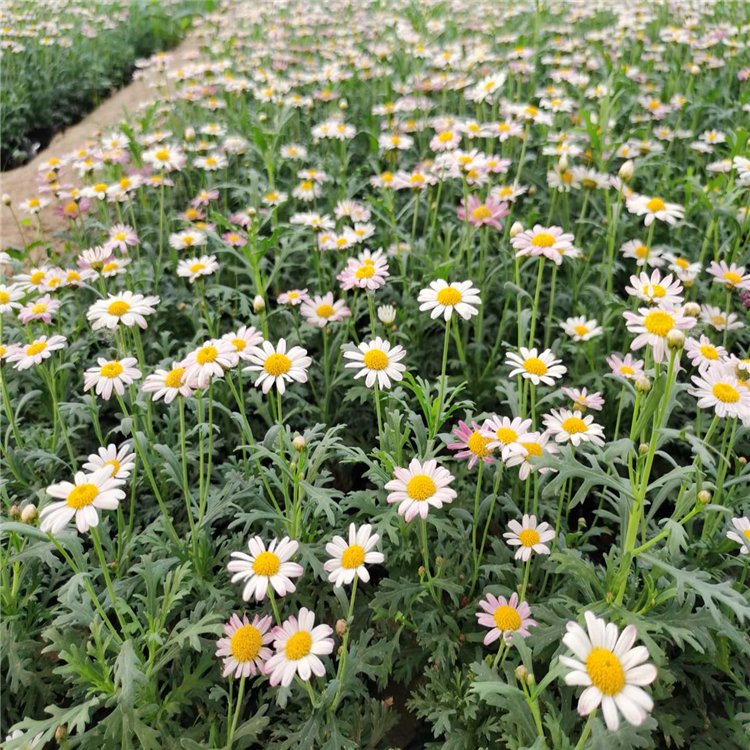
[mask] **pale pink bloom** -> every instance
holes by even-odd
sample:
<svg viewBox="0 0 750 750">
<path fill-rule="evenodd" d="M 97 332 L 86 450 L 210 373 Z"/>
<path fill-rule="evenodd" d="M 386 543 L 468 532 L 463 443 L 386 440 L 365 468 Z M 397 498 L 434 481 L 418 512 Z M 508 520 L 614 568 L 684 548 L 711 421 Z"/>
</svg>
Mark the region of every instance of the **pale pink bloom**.
<svg viewBox="0 0 750 750">
<path fill-rule="evenodd" d="M 457 210 L 457 216 L 459 220 L 466 221 L 474 227 L 488 226 L 498 231 L 502 229 L 502 219 L 509 214 L 508 203 L 501 203 L 490 197 L 486 201 L 482 202 L 478 196 L 473 194 L 468 196 L 468 216 L 462 199 L 461 205 Z"/>
<path fill-rule="evenodd" d="M 714 276 L 714 282 L 724 285 L 728 289 L 750 289 L 750 274 L 746 272 L 746 267 L 733 264 L 728 264 L 724 260 L 718 262 L 714 261 L 708 266 L 707 273 Z"/>
<path fill-rule="evenodd" d="M 355 258 L 349 258 L 346 267 L 337 277 L 343 290 L 348 290 L 356 288 L 365 289 L 373 291 L 383 286 L 389 275 L 388 262 L 381 248 L 374 252 L 365 250 Z"/>
<path fill-rule="evenodd" d="M 479 460 L 489 464 L 494 463 L 494 459 L 492 455 L 492 450 L 489 446 L 491 439 L 484 435 L 480 426 L 475 422 L 471 421 L 471 427 L 463 421 L 459 421 L 458 425 L 453 429 L 452 434 L 458 439 L 454 442 L 448 443 L 447 448 L 455 452 L 455 459 L 469 459 L 467 468 L 472 469 Z"/>
<path fill-rule="evenodd" d="M 560 390 L 566 396 L 573 402 L 575 408 L 582 410 L 589 409 L 601 411 L 605 403 L 604 399 L 599 392 L 589 393 L 585 387 L 581 389 L 565 387 Z"/>
<path fill-rule="evenodd" d="M 45 295 L 29 302 L 19 310 L 18 315 L 20 322 L 26 324 L 32 321 L 40 321 L 47 324 L 51 323 L 54 314 L 62 303 L 48 295 Z"/>
<path fill-rule="evenodd" d="M 532 553 L 549 555 L 551 551 L 546 543 L 554 539 L 555 533 L 548 523 L 544 522 L 537 524 L 536 516 L 527 514 L 522 517 L 522 523 L 512 519 L 508 523 L 509 531 L 502 534 L 508 545 L 518 547 L 515 554 L 515 559 L 526 561 L 531 557 Z"/>
<path fill-rule="evenodd" d="M 236 678 L 247 677 L 253 677 L 264 670 L 264 663 L 272 656 L 272 652 L 268 645 L 273 641 L 273 635 L 271 631 L 272 617 L 268 615 L 262 617 L 256 614 L 251 624 L 245 613 L 241 620 L 237 614 L 233 614 L 223 628 L 226 635 L 218 640 L 216 646 L 216 656 L 223 659 L 223 678 L 232 675 Z"/>
<path fill-rule="evenodd" d="M 287 537 L 272 540 L 267 549 L 260 535 L 248 539 L 249 554 L 242 552 L 232 552 L 226 569 L 233 574 L 230 582 L 245 581 L 242 596 L 243 600 L 248 601 L 252 596 L 257 602 L 262 600 L 267 596 L 269 585 L 278 597 L 283 597 L 295 591 L 296 587 L 291 579 L 300 577 L 303 573 L 302 565 L 289 561 L 298 550 L 298 542 Z"/>
<path fill-rule="evenodd" d="M 332 323 L 339 322 L 350 316 L 351 313 L 344 300 L 334 300 L 333 293 L 329 292 L 322 296 L 308 297 L 301 305 L 300 312 L 309 324 L 323 329 L 327 324 Z"/>
<path fill-rule="evenodd" d="M 622 379 L 629 380 L 635 380 L 643 375 L 643 361 L 634 359 L 632 355 L 628 353 L 622 359 L 618 354 L 613 354 L 605 360 L 610 367 L 614 375 Z"/>
<path fill-rule="evenodd" d="M 640 308 L 637 314 L 629 310 L 623 313 L 629 332 L 638 334 L 631 344 L 631 350 L 635 351 L 648 345 L 652 347 L 655 362 L 659 363 L 664 361 L 667 349 L 667 338 L 670 332 L 674 330 L 683 331 L 688 330 L 695 326 L 696 322 L 694 318 L 684 315 L 680 309 L 669 307 L 655 307 L 653 308 Z"/>
<path fill-rule="evenodd" d="M 423 519 L 427 517 L 430 507 L 440 508 L 454 500 L 458 493 L 449 486 L 455 478 L 445 469 L 439 466 L 433 458 L 422 463 L 414 457 L 407 468 L 394 467 L 395 478 L 386 483 L 385 489 L 389 491 L 387 502 L 391 504 L 399 503 L 398 512 L 408 522 L 418 515 Z"/>
<path fill-rule="evenodd" d="M 483 641 L 483 645 L 488 645 L 496 641 L 502 636 L 506 644 L 510 643 L 513 634 L 517 633 L 525 639 L 530 633 L 529 628 L 538 625 L 536 621 L 531 618 L 531 609 L 527 602 L 519 602 L 518 594 L 514 591 L 508 600 L 504 596 L 497 597 L 489 592 L 478 604 L 482 611 L 476 613 L 478 624 L 490 629 Z"/>
</svg>

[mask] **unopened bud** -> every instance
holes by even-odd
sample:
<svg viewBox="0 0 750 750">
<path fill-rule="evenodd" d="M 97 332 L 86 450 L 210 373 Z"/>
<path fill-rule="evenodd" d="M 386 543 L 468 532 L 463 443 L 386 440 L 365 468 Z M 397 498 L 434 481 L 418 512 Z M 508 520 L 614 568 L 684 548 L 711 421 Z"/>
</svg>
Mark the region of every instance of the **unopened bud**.
<svg viewBox="0 0 750 750">
<path fill-rule="evenodd" d="M 648 453 L 649 449 L 649 444 L 647 443 L 641 443 L 638 448 L 640 455 L 645 455 Z"/>
<path fill-rule="evenodd" d="M 338 104 L 338 106 L 340 110 L 344 110 L 348 109 L 348 101 L 345 99 L 341 99 Z"/>
<path fill-rule="evenodd" d="M 510 232 L 510 236 L 512 239 L 524 231 L 524 227 L 520 222 L 516 221 L 511 227 Z"/>
<path fill-rule="evenodd" d="M 348 625 L 345 619 L 342 618 L 337 620 L 335 627 L 335 631 L 338 636 L 342 636 L 346 633 L 348 629 Z"/>
<path fill-rule="evenodd" d="M 559 168 L 558 166 L 560 172 L 566 172 L 569 166 L 569 162 L 566 154 L 562 154 L 559 160 Z"/>
<path fill-rule="evenodd" d="M 685 341 L 685 337 L 684 333 L 680 330 L 674 329 L 676 330 L 671 330 L 667 336 L 667 343 L 669 348 L 673 350 L 680 350 L 684 347 Z"/>
<path fill-rule="evenodd" d="M 184 139 L 187 141 L 191 141 L 195 139 L 196 134 L 195 130 L 192 126 L 188 126 L 185 130 L 184 135 Z"/>
<path fill-rule="evenodd" d="M 605 599 L 608 604 L 612 603 L 614 599 L 614 595 L 612 591 L 608 591 L 605 596 Z"/>
<path fill-rule="evenodd" d="M 700 315 L 701 310 L 699 305 L 694 302 L 689 302 L 684 305 L 683 310 L 684 314 L 689 317 L 698 318 Z"/>
<path fill-rule="evenodd" d="M 66 725 L 59 725 L 55 731 L 54 738 L 56 742 L 61 743 L 66 738 L 67 734 L 67 729 Z"/>
<path fill-rule="evenodd" d="M 19 503 L 15 503 L 11 506 L 9 514 L 12 520 L 19 520 L 21 517 L 21 509 Z"/>
<path fill-rule="evenodd" d="M 26 524 L 33 524 L 38 517 L 38 513 L 36 505 L 32 503 L 25 505 L 21 512 L 21 521 Z"/>
<path fill-rule="evenodd" d="M 264 299 L 261 295 L 256 295 L 253 300 L 253 309 L 255 313 L 259 313 L 265 311 L 266 307 Z"/>
<path fill-rule="evenodd" d="M 437 567 L 441 567 L 444 563 L 444 557 L 441 556 L 437 556 L 435 560 L 436 564 Z"/>
<path fill-rule="evenodd" d="M 515 676 L 518 681 L 523 683 L 527 681 L 529 677 L 529 673 L 526 667 L 521 664 L 515 670 Z"/>
<path fill-rule="evenodd" d="M 379 320 L 385 325 L 390 325 L 394 323 L 396 315 L 396 310 L 394 306 L 390 305 L 382 305 L 377 308 L 377 315 Z"/>
<path fill-rule="evenodd" d="M 258 121 L 261 122 L 265 122 L 267 118 L 267 117 L 266 113 L 262 112 L 258 114 Z"/>
<path fill-rule="evenodd" d="M 738 458 L 738 462 L 743 466 L 747 464 L 748 460 L 745 456 L 741 456 Z"/>
<path fill-rule="evenodd" d="M 633 178 L 634 172 L 634 162 L 631 160 L 626 160 L 620 167 L 618 174 L 621 179 L 625 182 L 629 182 Z"/>
<path fill-rule="evenodd" d="M 300 452 L 304 449 L 306 445 L 306 441 L 303 435 L 297 435 L 293 438 L 292 445 L 296 451 Z"/>
<path fill-rule="evenodd" d="M 422 564 L 418 569 L 418 574 L 420 578 L 420 579 L 424 577 L 426 573 L 425 567 Z"/>
<path fill-rule="evenodd" d="M 530 673 L 527 678 L 526 682 L 529 687 L 533 687 L 536 683 L 535 677 L 534 677 L 533 673 Z"/>
<path fill-rule="evenodd" d="M 704 489 L 699 492 L 697 498 L 700 503 L 704 505 L 709 503 L 711 501 L 712 497 L 711 493 L 707 490 Z"/>
<path fill-rule="evenodd" d="M 586 528 L 587 524 L 586 519 L 584 518 L 579 518 L 578 521 L 578 526 L 579 530 L 582 530 Z"/>
<path fill-rule="evenodd" d="M 636 390 L 642 393 L 648 393 L 651 388 L 651 382 L 646 376 L 642 375 L 636 379 L 635 384 Z"/>
<path fill-rule="evenodd" d="M 10 206 L 12 202 L 10 195 L 6 194 L 5 192 L 2 196 L 2 201 L 3 205 L 8 206 Z"/>
</svg>

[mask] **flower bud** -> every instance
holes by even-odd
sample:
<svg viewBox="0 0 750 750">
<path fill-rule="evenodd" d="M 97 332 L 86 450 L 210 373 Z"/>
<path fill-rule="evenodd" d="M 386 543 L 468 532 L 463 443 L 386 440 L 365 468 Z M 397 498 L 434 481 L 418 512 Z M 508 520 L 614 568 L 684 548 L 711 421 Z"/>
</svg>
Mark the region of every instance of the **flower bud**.
<svg viewBox="0 0 750 750">
<path fill-rule="evenodd" d="M 10 195 L 6 194 L 5 192 L 2 196 L 2 201 L 3 205 L 8 206 L 10 206 L 12 202 Z"/>
<path fill-rule="evenodd" d="M 184 135 L 184 139 L 189 142 L 195 139 L 196 134 L 195 130 L 192 126 L 188 126 L 185 130 Z"/>
<path fill-rule="evenodd" d="M 11 506 L 9 514 L 11 519 L 15 520 L 19 520 L 21 517 L 21 509 L 19 503 L 15 503 Z"/>
<path fill-rule="evenodd" d="M 634 172 L 634 162 L 631 160 L 626 160 L 620 167 L 618 171 L 618 176 L 625 182 L 629 182 L 633 178 Z"/>
<path fill-rule="evenodd" d="M 697 303 L 693 302 L 689 302 L 684 305 L 683 309 L 683 313 L 687 316 L 697 318 L 699 317 L 701 312 L 700 307 Z"/>
<path fill-rule="evenodd" d="M 338 636 L 342 636 L 346 633 L 348 629 L 348 625 L 345 619 L 342 618 L 337 620 L 335 627 L 335 631 Z"/>
<path fill-rule="evenodd" d="M 744 466 L 747 464 L 748 460 L 745 456 L 740 456 L 739 458 L 738 456 L 738 461 L 740 464 L 740 465 Z"/>
<path fill-rule="evenodd" d="M 296 451 L 300 452 L 304 449 L 306 445 L 306 441 L 303 435 L 296 435 L 291 442 L 293 446 Z"/>
<path fill-rule="evenodd" d="M 534 677 L 533 673 L 530 673 L 526 679 L 526 683 L 529 687 L 533 687 L 536 683 L 535 677 Z"/>
<path fill-rule="evenodd" d="M 394 323 L 396 315 L 396 310 L 394 306 L 390 305 L 382 305 L 377 308 L 377 315 L 379 320 L 385 325 L 390 325 Z"/>
<path fill-rule="evenodd" d="M 440 556 L 437 556 L 435 560 L 436 564 L 437 567 L 441 567 L 444 563 L 445 562 L 444 557 Z"/>
<path fill-rule="evenodd" d="M 515 670 L 515 676 L 518 681 L 523 683 L 527 681 L 529 677 L 529 673 L 526 667 L 521 664 Z"/>
<path fill-rule="evenodd" d="M 345 99 L 341 99 L 338 104 L 338 106 L 340 110 L 344 110 L 348 109 L 348 101 Z"/>
<path fill-rule="evenodd" d="M 66 725 L 59 725 L 56 730 L 54 736 L 55 741 L 59 744 L 66 738 L 67 734 L 67 729 Z"/>
<path fill-rule="evenodd" d="M 23 507 L 21 511 L 21 521 L 26 524 L 33 524 L 38 517 L 38 513 L 36 505 L 31 503 Z"/>
<path fill-rule="evenodd" d="M 253 309 L 255 313 L 259 313 L 265 311 L 266 307 L 264 299 L 261 295 L 256 295 L 253 300 Z"/>
<path fill-rule="evenodd" d="M 532 196 L 536 195 L 537 191 L 537 187 L 535 185 L 531 185 L 530 187 L 529 185 L 528 192 L 527 190 L 529 196 Z"/>
<path fill-rule="evenodd" d="M 684 347 L 685 341 L 685 334 L 680 330 L 675 329 L 670 331 L 667 337 L 667 344 L 670 349 L 678 351 Z"/>
<path fill-rule="evenodd" d="M 424 578 L 426 572 L 425 568 L 422 564 L 418 569 L 418 575 L 420 579 Z"/>
<path fill-rule="evenodd" d="M 265 122 L 267 118 L 267 117 L 266 113 L 262 112 L 258 114 L 258 121 L 261 122 Z"/>
<path fill-rule="evenodd" d="M 644 374 L 636 379 L 635 386 L 636 390 L 644 394 L 649 392 L 651 388 L 651 383 L 649 379 Z"/>
<path fill-rule="evenodd" d="M 647 443 L 641 443 L 638 448 L 639 454 L 641 455 L 645 455 L 648 453 L 649 449 L 649 444 Z"/>
<path fill-rule="evenodd" d="M 524 227 L 520 222 L 516 221 L 512 225 L 509 233 L 511 238 L 515 237 L 524 231 Z"/>
<path fill-rule="evenodd" d="M 569 167 L 569 162 L 567 156 L 567 154 L 563 153 L 560 158 L 558 168 L 559 172 L 566 172 Z"/>
<path fill-rule="evenodd" d="M 704 505 L 708 504 L 712 500 L 712 495 L 709 491 L 704 489 L 699 492 L 697 498 L 700 503 Z"/>
</svg>

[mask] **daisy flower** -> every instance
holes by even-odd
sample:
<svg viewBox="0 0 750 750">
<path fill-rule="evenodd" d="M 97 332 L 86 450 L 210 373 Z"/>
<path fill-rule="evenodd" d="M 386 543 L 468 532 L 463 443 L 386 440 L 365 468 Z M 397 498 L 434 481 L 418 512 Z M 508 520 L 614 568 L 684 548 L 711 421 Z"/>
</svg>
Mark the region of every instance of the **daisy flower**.
<svg viewBox="0 0 750 750">
<path fill-rule="evenodd" d="M 182 152 L 176 147 L 169 145 L 159 145 L 154 148 L 145 151 L 142 156 L 143 161 L 154 169 L 168 172 L 182 169 L 186 162 L 186 158 Z"/>
<path fill-rule="evenodd" d="M 194 283 L 199 277 L 211 275 L 220 268 L 215 255 L 203 256 L 182 260 L 178 262 L 177 271 L 177 275 L 189 279 L 190 283 Z"/>
<path fill-rule="evenodd" d="M 230 342 L 223 339 L 213 339 L 205 342 L 199 347 L 188 354 L 181 364 L 185 371 L 184 376 L 185 381 L 192 389 L 205 389 L 213 378 L 222 378 L 226 370 L 230 369 L 238 363 L 239 359 L 235 348 Z"/>
<path fill-rule="evenodd" d="M 158 369 L 153 373 L 145 378 L 142 391 L 153 394 L 152 398 L 155 402 L 163 397 L 165 404 L 170 404 L 177 396 L 190 397 L 194 392 L 192 387 L 186 382 L 186 368 L 180 364 L 175 363 L 170 370 Z"/>
<path fill-rule="evenodd" d="M 182 250 L 189 248 L 202 246 L 207 243 L 207 238 L 205 234 L 197 230 L 187 230 L 177 233 L 171 234 L 169 238 L 169 246 L 176 250 Z"/>
<path fill-rule="evenodd" d="M 127 253 L 130 247 L 136 246 L 140 243 L 138 236 L 132 227 L 122 224 L 114 224 L 109 231 L 109 236 L 105 246 L 112 250 L 116 249 L 123 253 Z"/>
<path fill-rule="evenodd" d="M 612 374 L 619 378 L 626 380 L 636 380 L 644 374 L 643 367 L 643 360 L 635 360 L 631 354 L 626 354 L 623 358 L 616 354 L 613 354 L 605 359 L 612 370 Z"/>
<path fill-rule="evenodd" d="M 561 378 L 567 370 L 549 349 L 539 353 L 536 348 L 529 349 L 521 347 L 518 354 L 511 352 L 507 353 L 505 363 L 513 368 L 510 373 L 511 377 L 520 375 L 525 379 L 529 380 L 535 385 L 542 383 L 550 386 L 554 385 L 556 379 Z"/>
<path fill-rule="evenodd" d="M 292 306 L 299 306 L 308 296 L 308 290 L 306 289 L 293 289 L 283 293 L 277 297 L 277 303 Z"/>
<path fill-rule="evenodd" d="M 120 396 L 124 394 L 126 386 L 141 378 L 142 373 L 136 366 L 138 361 L 133 357 L 127 357 L 120 360 L 109 360 L 99 357 L 97 361 L 97 365 L 86 370 L 84 374 L 84 392 L 94 388 L 96 394 L 101 396 L 105 400 L 110 400 L 113 391 Z"/>
<path fill-rule="evenodd" d="M 125 480 L 129 477 L 135 466 L 135 456 L 128 442 L 118 447 L 116 444 L 109 444 L 108 446 L 99 448 L 97 453 L 89 455 L 87 462 L 83 464 L 83 469 L 92 473 L 102 468 L 108 467 L 111 472 L 111 476 L 120 480 Z"/>
<path fill-rule="evenodd" d="M 37 365 L 51 356 L 54 351 L 64 348 L 67 341 L 66 337 L 60 335 L 56 335 L 51 337 L 43 336 L 36 339 L 30 344 L 16 346 L 7 356 L 8 362 L 16 362 L 15 369 L 21 371 Z"/>
<path fill-rule="evenodd" d="M 13 284 L 10 285 L 0 284 L 0 315 L 22 306 L 18 301 L 24 297 L 24 290 L 17 285 Z"/>
<path fill-rule="evenodd" d="M 382 250 L 378 250 L 372 253 L 367 249 L 355 258 L 349 258 L 346 267 L 337 277 L 343 291 L 358 288 L 370 290 L 375 290 L 383 286 L 389 274 L 388 263 Z"/>
<path fill-rule="evenodd" d="M 636 259 L 636 265 L 642 267 L 647 265 L 653 267 L 659 267 L 663 265 L 665 261 L 661 255 L 661 251 L 657 248 L 650 248 L 638 238 L 627 242 L 621 246 L 620 251 L 624 258 Z"/>
<path fill-rule="evenodd" d="M 694 318 L 684 315 L 680 309 L 669 307 L 658 307 L 654 308 L 640 308 L 637 314 L 631 311 L 626 311 L 622 314 L 626 321 L 628 330 L 632 333 L 638 334 L 631 344 L 631 350 L 635 351 L 648 345 L 652 347 L 655 362 L 659 363 L 664 361 L 667 348 L 667 338 L 672 330 L 688 330 L 695 326 L 696 322 Z"/>
<path fill-rule="evenodd" d="M 574 622 L 567 622 L 563 643 L 573 652 L 573 657 L 563 655 L 559 657 L 561 663 L 571 670 L 565 677 L 565 683 L 570 686 L 586 686 L 579 699 L 578 710 L 580 715 L 587 716 L 601 704 L 606 727 L 612 732 L 619 728 L 619 712 L 631 725 L 638 726 L 644 722 L 653 707 L 653 700 L 641 687 L 655 681 L 657 674 L 655 666 L 646 662 L 649 657 L 647 649 L 643 646 L 633 647 L 637 633 L 634 625 L 627 625 L 618 638 L 618 629 L 614 624 L 606 622 L 587 610 L 584 614 L 586 625 L 586 630 Z"/>
<path fill-rule="evenodd" d="M 120 325 L 131 327 L 136 325 L 145 330 L 147 326 L 146 316 L 153 314 L 161 299 L 157 296 L 146 296 L 129 291 L 125 291 L 115 295 L 109 294 L 107 299 L 100 300 L 89 307 L 86 316 L 95 331 L 103 328 L 114 330 Z"/>
<path fill-rule="evenodd" d="M 32 321 L 40 321 L 47 324 L 52 323 L 52 317 L 56 312 L 60 306 L 61 302 L 48 295 L 46 295 L 30 302 L 20 309 L 18 313 L 18 317 L 21 323 L 26 324 Z"/>
<path fill-rule="evenodd" d="M 586 409 L 601 411 L 605 403 L 604 399 L 599 392 L 588 393 L 586 388 L 578 389 L 565 387 L 560 390 L 566 396 L 573 402 L 574 406 L 582 411 Z"/>
<path fill-rule="evenodd" d="M 463 199 L 460 206 L 457 210 L 457 218 L 462 221 L 466 221 L 474 227 L 479 228 L 483 226 L 487 226 L 499 231 L 502 229 L 502 219 L 506 217 L 509 213 L 508 204 L 497 200 L 491 197 L 483 202 L 477 196 L 472 194 L 468 198 L 467 204 L 468 208 L 464 207 Z"/>
<path fill-rule="evenodd" d="M 714 282 L 724 285 L 728 289 L 750 289 L 750 274 L 746 273 L 746 267 L 733 264 L 728 264 L 723 260 L 719 262 L 713 261 L 707 269 L 707 273 L 714 276 Z"/>
<path fill-rule="evenodd" d="M 351 346 L 344 350 L 343 357 L 349 361 L 345 364 L 345 368 L 355 369 L 354 379 L 365 377 L 365 386 L 371 389 L 376 383 L 380 389 L 387 389 L 391 387 L 391 381 L 396 382 L 401 381 L 406 367 L 401 362 L 406 353 L 402 346 L 391 347 L 390 343 L 379 336 L 368 342 L 362 342 L 357 347 Z"/>
<path fill-rule="evenodd" d="M 713 344 L 707 336 L 702 335 L 697 339 L 691 337 L 686 339 L 684 349 L 693 366 L 702 370 L 710 366 L 717 364 L 727 357 L 727 350 L 722 346 Z"/>
<path fill-rule="evenodd" d="M 732 523 L 735 529 L 727 532 L 726 537 L 733 541 L 737 542 L 740 546 L 740 554 L 750 554 L 750 518 L 746 517 L 738 517 L 732 519 Z"/>
<path fill-rule="evenodd" d="M 483 645 L 488 645 L 496 641 L 502 636 L 505 643 L 509 644 L 514 633 L 517 633 L 524 638 L 530 636 L 529 628 L 538 625 L 536 621 L 532 619 L 530 606 L 525 602 L 519 602 L 518 594 L 514 591 L 508 600 L 504 596 L 497 597 L 490 593 L 477 603 L 482 611 L 476 613 L 478 624 L 490 629 L 483 641 Z"/>
<path fill-rule="evenodd" d="M 456 282 L 450 283 L 439 279 L 430 283 L 429 287 L 421 290 L 418 296 L 421 311 L 431 311 L 430 316 L 435 319 L 442 315 L 445 321 L 451 320 L 454 309 L 465 321 L 478 314 L 476 306 L 482 304 L 478 294 L 479 290 L 473 287 L 471 281 Z"/>
<path fill-rule="evenodd" d="M 249 353 L 252 348 L 258 346 L 263 340 L 262 334 L 252 326 L 241 326 L 237 331 L 228 333 L 222 336 L 222 340 L 229 342 L 233 347 L 238 358 L 243 361 L 249 361 L 250 357 Z"/>
<path fill-rule="evenodd" d="M 472 469 L 479 460 L 489 464 L 494 463 L 490 446 L 491 438 L 483 434 L 482 427 L 472 420 L 471 426 L 460 420 L 458 424 L 451 433 L 458 439 L 447 445 L 448 450 L 457 451 L 454 458 L 461 459 L 469 458 L 468 468 Z"/>
<path fill-rule="evenodd" d="M 325 667 L 319 657 L 333 652 L 334 642 L 331 637 L 333 630 L 326 624 L 315 626 L 315 614 L 303 606 L 297 617 L 291 616 L 280 626 L 273 628 L 275 654 L 265 663 L 265 672 L 269 677 L 270 684 L 275 687 L 280 684 L 284 687 L 290 686 L 296 674 L 304 681 L 309 681 L 312 674 L 320 677 L 325 674 Z"/>
<path fill-rule="evenodd" d="M 300 313 L 310 325 L 323 328 L 329 323 L 339 322 L 350 316 L 351 313 L 344 300 L 338 300 L 334 301 L 333 293 L 329 292 L 322 296 L 317 295 L 313 297 L 308 297 L 302 304 L 300 308 Z"/>
<path fill-rule="evenodd" d="M 536 224 L 533 229 L 522 231 L 511 239 L 511 245 L 516 251 L 516 257 L 533 256 L 531 257 L 543 256 L 560 265 L 564 256 L 577 257 L 581 252 L 573 246 L 574 235 L 566 232 L 559 226 L 545 227 Z"/>
<path fill-rule="evenodd" d="M 115 510 L 125 497 L 125 492 L 121 489 L 122 481 L 113 476 L 111 467 L 105 466 L 92 473 L 77 472 L 74 477 L 74 483 L 62 482 L 49 486 L 46 491 L 50 496 L 59 500 L 44 507 L 40 514 L 40 530 L 56 535 L 75 517 L 76 526 L 79 532 L 84 533 L 99 523 L 98 509 Z"/>
<path fill-rule="evenodd" d="M 308 378 L 307 370 L 312 361 L 305 349 L 297 346 L 293 347 L 287 352 L 286 340 L 281 338 L 275 348 L 269 341 L 265 341 L 259 346 L 253 347 L 248 353 L 248 360 L 253 363 L 245 368 L 245 372 L 259 373 L 255 381 L 255 386 L 261 388 L 263 393 L 267 394 L 274 385 L 280 394 L 285 393 L 286 383 L 293 382 L 306 383 Z"/>
<path fill-rule="evenodd" d="M 702 265 L 697 262 L 692 262 L 681 256 L 671 253 L 665 253 L 664 256 L 669 265 L 669 270 L 674 273 L 681 282 L 686 285 L 691 285 L 695 280 L 702 270 Z"/>
<path fill-rule="evenodd" d="M 368 524 L 362 525 L 358 530 L 353 522 L 349 527 L 348 538 L 348 543 L 340 536 L 334 536 L 333 541 L 326 544 L 326 552 L 332 557 L 324 563 L 324 569 L 330 574 L 328 579 L 337 588 L 350 584 L 356 577 L 365 582 L 370 581 L 370 575 L 365 565 L 372 565 L 384 563 L 384 556 L 381 552 L 373 551 L 379 539 L 379 535 L 371 533 L 372 526 Z"/>
<path fill-rule="evenodd" d="M 524 482 L 534 470 L 538 470 L 542 475 L 554 469 L 547 467 L 536 468 L 533 460 L 541 458 L 546 454 L 553 455 L 560 452 L 555 443 L 549 443 L 550 437 L 548 433 L 530 432 L 522 436 L 519 441 L 510 445 L 504 461 L 507 468 L 518 466 L 519 478 Z"/>
<path fill-rule="evenodd" d="M 672 306 L 681 304 L 683 300 L 682 296 L 683 290 L 682 284 L 677 280 L 673 280 L 673 276 L 669 274 L 662 279 L 660 271 L 656 269 L 649 275 L 643 271 L 637 276 L 633 274 L 630 278 L 630 286 L 624 287 L 627 293 L 649 303 Z"/>
<path fill-rule="evenodd" d="M 733 368 L 720 364 L 714 364 L 700 372 L 700 375 L 691 378 L 696 387 L 689 389 L 691 394 L 698 399 L 697 404 L 699 408 L 713 408 L 717 416 L 722 418 L 735 417 L 745 421 L 750 419 L 750 390 L 737 377 Z"/>
<path fill-rule="evenodd" d="M 593 421 L 593 416 L 589 415 L 584 417 L 581 411 L 564 409 L 554 410 L 543 416 L 543 422 L 549 434 L 555 437 L 556 443 L 564 443 L 569 442 L 577 447 L 584 442 L 590 442 L 598 446 L 604 446 L 604 429 Z"/>
<path fill-rule="evenodd" d="M 507 544 L 513 547 L 518 547 L 515 553 L 515 560 L 528 561 L 533 553 L 549 555 L 550 549 L 546 543 L 554 538 L 555 533 L 548 523 L 542 522 L 538 524 L 535 516 L 526 514 L 522 518 L 522 523 L 512 520 L 508 522 L 509 531 L 503 534 Z"/>
<path fill-rule="evenodd" d="M 709 325 L 718 331 L 742 329 L 745 325 L 740 321 L 736 313 L 726 313 L 716 306 L 708 305 L 701 305 L 701 321 Z"/>
<path fill-rule="evenodd" d="M 216 656 L 224 660 L 222 676 L 226 677 L 233 673 L 234 678 L 253 677 L 259 673 L 263 674 L 265 662 L 272 656 L 272 651 L 268 646 L 273 640 L 271 629 L 272 617 L 267 615 L 263 617 L 256 615 L 251 623 L 246 614 L 242 619 L 234 613 L 224 627 L 225 637 L 218 639 L 216 646 Z"/>
<path fill-rule="evenodd" d="M 528 432 L 532 426 L 532 420 L 518 417 L 511 419 L 507 417 L 492 416 L 483 423 L 481 430 L 482 435 L 488 440 L 487 448 L 491 450 L 496 449 L 501 450 L 503 461 L 508 454 L 509 448 Z"/>
<path fill-rule="evenodd" d="M 602 334 L 603 330 L 596 319 L 587 320 L 585 316 L 579 316 L 567 319 L 561 326 L 564 332 L 576 341 L 587 341 Z"/>
<path fill-rule="evenodd" d="M 389 491 L 387 503 L 399 503 L 398 512 L 409 523 L 417 514 L 424 520 L 427 516 L 430 507 L 441 508 L 443 504 L 451 503 L 458 494 L 449 486 L 455 478 L 445 469 L 439 466 L 433 458 L 422 463 L 414 457 L 407 468 L 394 467 L 395 478 L 386 483 L 385 489 Z"/>
<path fill-rule="evenodd" d="M 644 223 L 648 228 L 656 219 L 672 225 L 684 217 L 684 208 L 678 204 L 664 202 L 663 198 L 638 195 L 632 195 L 626 199 L 626 207 L 632 213 L 639 216 L 644 216 Z"/>
<path fill-rule="evenodd" d="M 232 552 L 226 569 L 233 574 L 230 582 L 245 581 L 242 594 L 243 601 L 247 601 L 253 596 L 257 602 L 266 598 L 269 586 L 280 598 L 297 590 L 291 579 L 300 577 L 303 572 L 302 566 L 289 560 L 298 550 L 298 542 L 285 537 L 280 540 L 273 538 L 267 549 L 261 537 L 255 536 L 248 540 L 249 554 L 241 552 Z"/>
</svg>

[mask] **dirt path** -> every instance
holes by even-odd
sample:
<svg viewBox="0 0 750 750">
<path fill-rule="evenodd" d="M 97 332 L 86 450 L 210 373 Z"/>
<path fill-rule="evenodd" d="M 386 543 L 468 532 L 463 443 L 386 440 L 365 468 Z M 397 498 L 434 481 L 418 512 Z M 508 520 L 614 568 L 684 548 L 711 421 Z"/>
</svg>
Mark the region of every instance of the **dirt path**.
<svg viewBox="0 0 750 750">
<path fill-rule="evenodd" d="M 0 194 L 7 194 L 11 197 L 16 215 L 19 219 L 24 215 L 16 209 L 20 202 L 37 195 L 37 176 L 39 166 L 50 158 L 61 156 L 83 146 L 100 131 L 123 120 L 127 113 L 131 113 L 154 98 L 154 92 L 150 85 L 159 74 L 150 70 L 141 78 L 122 88 L 77 124 L 56 135 L 45 150 L 41 151 L 32 161 L 20 167 L 0 174 Z M 23 247 L 24 243 L 9 209 L 4 206 L 0 210 L 0 249 Z M 194 30 L 175 48 L 167 53 L 175 63 L 183 62 L 196 53 L 200 46 L 200 34 Z M 40 217 L 45 238 L 54 246 L 53 233 L 65 226 L 65 219 L 54 214 L 54 203 L 42 210 Z M 34 235 L 34 229 L 24 230 L 28 240 Z"/>
</svg>

